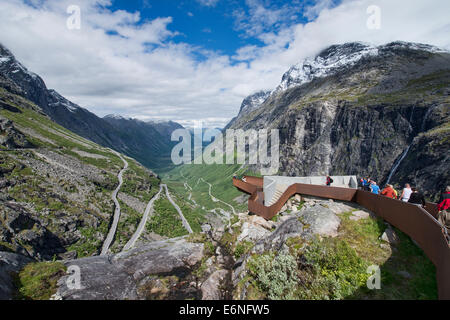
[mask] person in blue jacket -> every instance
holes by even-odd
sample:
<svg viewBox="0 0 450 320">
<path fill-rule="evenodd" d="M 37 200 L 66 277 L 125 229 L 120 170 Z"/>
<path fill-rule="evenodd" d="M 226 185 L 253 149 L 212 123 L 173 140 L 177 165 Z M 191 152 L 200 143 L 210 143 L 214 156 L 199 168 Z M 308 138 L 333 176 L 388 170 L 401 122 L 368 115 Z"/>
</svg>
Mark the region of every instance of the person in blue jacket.
<svg viewBox="0 0 450 320">
<path fill-rule="evenodd" d="M 370 188 L 371 192 L 375 194 L 379 194 L 380 190 L 380 188 L 375 181 L 372 181 L 371 184 Z"/>
</svg>

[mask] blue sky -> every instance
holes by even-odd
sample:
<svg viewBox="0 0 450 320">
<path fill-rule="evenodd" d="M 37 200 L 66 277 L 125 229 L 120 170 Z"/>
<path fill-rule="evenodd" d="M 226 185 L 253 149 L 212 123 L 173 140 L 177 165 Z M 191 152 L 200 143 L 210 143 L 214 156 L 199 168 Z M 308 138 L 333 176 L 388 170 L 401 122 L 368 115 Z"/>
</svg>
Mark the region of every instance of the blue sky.
<svg viewBox="0 0 450 320">
<path fill-rule="evenodd" d="M 291 66 L 315 55 L 330 45 L 358 41 L 379 45 L 398 40 L 426 43 L 450 50 L 450 0 L 306 0 L 195 0 L 187 1 L 165 0 L 0 0 L 0 41 L 30 70 L 40 75 L 47 85 L 72 101 L 100 116 L 114 114 L 146 120 L 173 120 L 190 127 L 199 119 L 208 127 L 222 127 L 238 113 L 242 101 L 246 96 L 261 90 L 272 90 L 278 86 L 283 75 Z M 375 30 L 366 27 L 370 15 L 367 9 L 375 4 L 381 11 L 381 28 Z M 80 8 L 81 29 L 69 29 L 66 24 L 71 15 L 66 11 L 73 4 Z"/>
<path fill-rule="evenodd" d="M 254 45 L 261 46 L 265 44 L 254 34 L 247 34 L 246 29 L 242 29 L 237 20 L 239 15 L 249 16 L 251 8 L 245 0 L 207 1 L 148 0 L 131 1 L 123 0 L 117 0 L 112 3 L 111 10 L 121 9 L 131 12 L 139 11 L 143 20 L 152 20 L 159 17 L 172 17 L 173 21 L 167 28 L 180 34 L 172 38 L 175 43 L 184 42 L 223 54 L 232 56 L 240 48 L 246 45 Z M 304 8 L 314 4 L 314 1 L 265 1 L 266 7 L 275 10 L 283 8 L 289 8 L 290 18 L 265 27 L 264 32 L 277 31 L 282 27 L 290 26 L 297 23 L 305 23 L 309 20 L 303 16 Z"/>
</svg>

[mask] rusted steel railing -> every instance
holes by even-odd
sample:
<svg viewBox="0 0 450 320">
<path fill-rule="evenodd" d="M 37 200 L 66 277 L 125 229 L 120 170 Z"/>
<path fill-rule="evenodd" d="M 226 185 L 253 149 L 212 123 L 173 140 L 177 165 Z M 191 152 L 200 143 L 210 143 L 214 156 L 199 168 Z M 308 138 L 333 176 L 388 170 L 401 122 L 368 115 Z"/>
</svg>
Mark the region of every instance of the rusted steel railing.
<svg viewBox="0 0 450 320">
<path fill-rule="evenodd" d="M 364 207 L 410 236 L 422 249 L 436 267 L 436 274 L 440 299 L 450 299 L 450 246 L 445 236 L 444 227 L 436 220 L 437 214 L 436 204 L 427 202 L 425 209 L 415 205 L 378 195 L 365 191 L 353 189 L 304 184 L 294 184 L 288 187 L 278 201 L 268 207 L 264 206 L 263 178 L 245 176 L 245 181 L 233 178 L 233 184 L 239 189 L 251 195 L 248 202 L 249 211 L 268 220 L 277 214 L 288 200 L 295 194 L 314 196 L 357 203 Z"/>
</svg>

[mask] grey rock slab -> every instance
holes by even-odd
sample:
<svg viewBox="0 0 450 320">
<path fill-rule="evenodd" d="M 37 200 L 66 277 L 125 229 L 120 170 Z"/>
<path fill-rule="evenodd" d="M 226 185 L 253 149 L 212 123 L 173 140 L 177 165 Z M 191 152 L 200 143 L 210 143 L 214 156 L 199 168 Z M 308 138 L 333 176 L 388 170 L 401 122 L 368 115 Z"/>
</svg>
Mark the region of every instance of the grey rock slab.
<svg viewBox="0 0 450 320">
<path fill-rule="evenodd" d="M 331 210 L 327 208 L 320 205 L 316 205 L 312 207 L 301 212 L 300 217 L 301 220 L 307 227 L 303 233 L 304 238 L 309 238 L 313 235 L 327 236 L 334 237 L 338 235 L 338 229 L 340 225 L 341 221 L 339 217 Z"/>
<path fill-rule="evenodd" d="M 33 261 L 33 260 L 27 257 L 18 254 L 6 252 L 0 252 L 0 300 L 10 300 L 14 298 L 15 289 L 14 282 L 14 274 L 18 272 L 27 264 Z"/>
<path fill-rule="evenodd" d="M 187 276 L 201 260 L 203 256 L 204 245 L 199 243 L 191 243 L 182 238 L 178 238 L 153 243 L 114 255 L 97 256 L 65 262 L 66 266 L 78 266 L 81 276 L 80 289 L 72 288 L 67 283 L 69 275 L 62 277 L 58 282 L 58 290 L 57 295 L 63 299 L 104 300 L 139 299 L 138 291 L 139 283 L 150 276 L 160 276 L 175 275 L 182 277 Z"/>
</svg>

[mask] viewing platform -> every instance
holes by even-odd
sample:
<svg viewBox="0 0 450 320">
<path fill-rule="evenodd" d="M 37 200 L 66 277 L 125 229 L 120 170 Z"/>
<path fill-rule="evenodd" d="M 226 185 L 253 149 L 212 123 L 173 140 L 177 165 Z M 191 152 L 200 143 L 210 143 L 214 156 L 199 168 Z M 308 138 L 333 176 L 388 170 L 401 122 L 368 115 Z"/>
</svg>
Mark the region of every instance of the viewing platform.
<svg viewBox="0 0 450 320">
<path fill-rule="evenodd" d="M 437 217 L 438 211 L 435 203 L 427 202 L 425 208 L 369 192 L 357 189 L 353 182 L 353 177 L 337 180 L 340 186 L 325 186 L 325 180 L 316 180 L 316 177 L 307 178 L 273 177 L 261 177 L 245 176 L 241 179 L 233 177 L 233 185 L 240 190 L 250 195 L 248 202 L 248 209 L 250 213 L 255 214 L 269 220 L 275 216 L 289 199 L 296 194 L 352 202 L 360 205 L 411 237 L 433 263 L 436 267 L 436 274 L 440 299 L 450 299 L 450 247 L 448 230 L 438 222 Z M 321 185 L 312 183 L 317 182 L 321 182 Z M 278 186 L 283 185 L 284 191 Z M 356 176 L 354 182 L 356 183 Z"/>
</svg>

